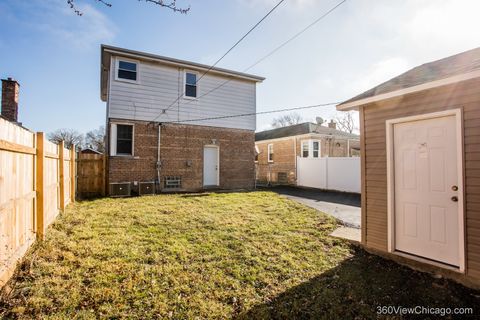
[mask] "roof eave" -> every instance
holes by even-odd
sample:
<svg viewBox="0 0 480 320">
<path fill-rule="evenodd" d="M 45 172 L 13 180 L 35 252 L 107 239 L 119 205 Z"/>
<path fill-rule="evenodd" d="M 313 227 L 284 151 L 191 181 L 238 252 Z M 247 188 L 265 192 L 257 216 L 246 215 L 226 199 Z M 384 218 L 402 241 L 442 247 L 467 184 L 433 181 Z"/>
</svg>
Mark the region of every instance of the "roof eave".
<svg viewBox="0 0 480 320">
<path fill-rule="evenodd" d="M 469 72 L 442 79 L 428 82 L 418 85 L 381 94 L 357 100 L 345 102 L 336 106 L 337 111 L 343 111 L 358 110 L 358 108 L 364 105 L 405 95 L 426 90 L 448 85 L 463 81 L 474 79 L 480 77 L 480 70 Z"/>
<path fill-rule="evenodd" d="M 257 82 L 263 82 L 266 78 L 254 75 L 216 67 L 212 68 L 210 66 L 193 62 L 178 59 L 147 53 L 111 46 L 106 45 L 102 45 L 102 56 L 104 52 L 145 60 L 160 62 L 164 64 L 180 67 L 192 68 L 202 70 L 209 70 L 209 72 L 231 76 L 242 79 Z"/>
</svg>

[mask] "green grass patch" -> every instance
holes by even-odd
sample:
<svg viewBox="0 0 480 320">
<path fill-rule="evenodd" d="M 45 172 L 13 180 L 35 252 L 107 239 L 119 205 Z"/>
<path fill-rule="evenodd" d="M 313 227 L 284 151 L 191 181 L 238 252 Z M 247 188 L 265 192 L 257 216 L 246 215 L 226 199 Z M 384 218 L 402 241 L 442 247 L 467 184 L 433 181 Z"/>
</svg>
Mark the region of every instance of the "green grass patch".
<svg viewBox="0 0 480 320">
<path fill-rule="evenodd" d="M 188 319 L 221 318 L 298 318 L 361 315 L 365 317 L 375 316 L 376 306 L 383 303 L 398 304 L 429 304 L 480 305 L 478 293 L 455 284 L 418 273 L 355 249 L 346 242 L 327 236 L 336 226 L 335 220 L 323 214 L 270 192 L 170 195 L 123 199 L 104 199 L 81 202 L 68 209 L 49 230 L 45 241 L 36 245 L 27 255 L 14 278 L 4 291 L 0 307 L 0 315 L 6 318 L 80 319 L 111 318 L 149 319 L 154 318 Z"/>
</svg>

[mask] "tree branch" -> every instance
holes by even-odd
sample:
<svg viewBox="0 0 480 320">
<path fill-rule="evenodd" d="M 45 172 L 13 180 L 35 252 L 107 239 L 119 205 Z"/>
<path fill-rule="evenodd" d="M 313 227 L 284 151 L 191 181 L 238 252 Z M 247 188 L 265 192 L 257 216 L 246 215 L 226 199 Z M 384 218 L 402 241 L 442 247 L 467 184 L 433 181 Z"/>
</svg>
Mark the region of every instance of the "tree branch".
<svg viewBox="0 0 480 320">
<path fill-rule="evenodd" d="M 141 2 L 143 1 L 147 3 L 151 3 L 159 6 L 167 8 L 177 13 L 186 14 L 190 11 L 190 5 L 186 8 L 181 8 L 177 7 L 176 2 L 176 0 L 168 0 L 171 2 L 166 2 L 163 0 L 137 0 Z M 74 0 L 66 0 L 71 9 L 79 16 L 82 16 L 83 14 L 76 6 Z M 93 0 L 100 3 L 108 7 L 112 7 L 112 4 L 106 0 Z"/>
</svg>

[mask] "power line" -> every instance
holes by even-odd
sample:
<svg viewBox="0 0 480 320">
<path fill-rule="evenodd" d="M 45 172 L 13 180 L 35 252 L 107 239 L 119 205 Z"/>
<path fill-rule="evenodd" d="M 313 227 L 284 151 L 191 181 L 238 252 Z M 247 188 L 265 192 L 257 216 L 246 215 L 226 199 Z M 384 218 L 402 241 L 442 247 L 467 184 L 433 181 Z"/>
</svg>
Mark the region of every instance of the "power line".
<svg viewBox="0 0 480 320">
<path fill-rule="evenodd" d="M 343 0 L 322 15 L 310 24 L 303 29 L 274 49 L 266 55 L 250 66 L 243 71 L 245 72 L 251 69 L 271 56 L 279 50 L 297 38 L 316 24 L 322 20 L 326 17 L 336 9 L 348 0 Z"/>
<path fill-rule="evenodd" d="M 272 50 L 267 54 L 245 69 L 241 72 L 246 72 L 259 64 L 274 54 L 281 49 L 304 33 L 326 17 L 343 4 L 348 0 L 342 0 L 337 4 L 311 23 L 291 37 L 278 46 Z M 210 90 L 196 98 L 196 100 L 190 100 L 184 103 L 184 105 L 187 105 L 206 96 L 222 87 L 233 80 L 233 78 L 225 81 L 218 86 Z M 159 118 L 162 114 L 171 108 L 174 103 L 178 101 L 179 98 L 177 98 L 172 105 L 171 105 L 155 118 L 154 121 Z"/>
<path fill-rule="evenodd" d="M 195 84 L 198 84 L 201 79 L 209 72 L 222 60 L 236 47 L 255 29 L 282 4 L 285 0 L 281 0 L 265 15 L 245 34 L 229 49 L 212 65 L 196 80 Z M 185 93 L 185 91 L 183 91 L 175 100 L 175 101 L 166 108 L 163 112 L 164 112 L 170 109 Z M 160 115 L 153 119 L 156 120 Z"/>
<path fill-rule="evenodd" d="M 268 111 L 256 112 L 240 114 L 220 116 L 204 118 L 190 119 L 181 120 L 175 121 L 171 121 L 161 122 L 162 124 L 177 123 L 193 122 L 202 121 L 232 118 L 250 116 L 267 114 L 284 112 L 289 111 L 293 111 L 307 109 L 322 107 L 330 106 L 338 104 L 342 102 L 331 102 L 329 103 L 325 103 L 313 105 L 297 107 L 281 109 L 279 110 L 272 110 Z"/>
</svg>

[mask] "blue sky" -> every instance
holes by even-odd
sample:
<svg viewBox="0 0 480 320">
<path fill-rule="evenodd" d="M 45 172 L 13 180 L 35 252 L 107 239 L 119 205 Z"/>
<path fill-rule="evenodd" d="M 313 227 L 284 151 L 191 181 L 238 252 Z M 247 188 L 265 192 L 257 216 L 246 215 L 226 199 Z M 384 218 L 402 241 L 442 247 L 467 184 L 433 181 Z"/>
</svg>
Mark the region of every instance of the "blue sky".
<svg viewBox="0 0 480 320">
<path fill-rule="evenodd" d="M 48 132 L 58 128 L 74 128 L 82 132 L 99 127 L 105 120 L 105 105 L 99 98 L 99 64 L 100 44 L 104 43 L 209 64 L 213 63 L 244 33 L 279 0 L 177 0 L 179 6 L 191 6 L 191 11 L 186 15 L 177 14 L 165 9 L 133 0 L 111 0 L 112 7 L 108 8 L 92 0 L 76 0 L 77 5 L 85 14 L 80 18 L 67 7 L 66 0 L 1 0 L 0 5 L 0 78 L 13 77 L 21 83 L 19 119 L 30 129 Z M 480 11 L 480 0 L 412 0 L 396 1 L 374 0 L 349 0 L 331 15 L 270 58 L 249 72 L 268 78 L 257 90 L 257 103 L 259 111 L 345 100 L 416 65 L 480 46 L 480 20 L 477 16 Z M 340 0 L 287 0 L 236 49 L 218 66 L 239 70 L 244 69 L 334 6 Z M 328 118 L 335 116 L 334 108 L 322 108 L 300 112 L 305 120 L 312 120 L 317 116 Z M 258 116 L 257 129 L 266 129 L 275 115 Z"/>
</svg>

